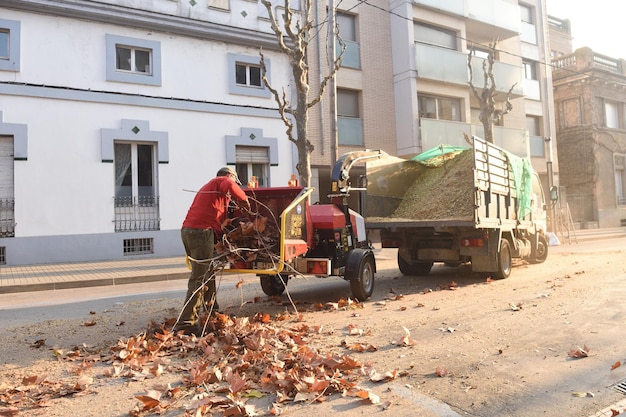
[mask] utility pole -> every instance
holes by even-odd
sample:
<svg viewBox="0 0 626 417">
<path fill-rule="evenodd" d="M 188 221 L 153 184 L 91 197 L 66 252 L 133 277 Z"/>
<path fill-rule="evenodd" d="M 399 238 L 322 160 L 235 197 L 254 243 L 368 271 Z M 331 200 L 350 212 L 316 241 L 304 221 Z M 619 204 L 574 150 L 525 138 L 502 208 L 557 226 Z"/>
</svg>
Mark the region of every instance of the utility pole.
<svg viewBox="0 0 626 417">
<path fill-rule="evenodd" d="M 338 144 L 337 121 L 337 109 L 336 86 L 336 77 L 334 74 L 329 82 L 330 124 L 330 166 L 332 167 L 338 159 Z M 335 16 L 335 11 L 334 0 L 329 0 L 328 6 L 329 18 L 329 56 L 329 62 L 334 63 L 336 57 Z"/>
</svg>

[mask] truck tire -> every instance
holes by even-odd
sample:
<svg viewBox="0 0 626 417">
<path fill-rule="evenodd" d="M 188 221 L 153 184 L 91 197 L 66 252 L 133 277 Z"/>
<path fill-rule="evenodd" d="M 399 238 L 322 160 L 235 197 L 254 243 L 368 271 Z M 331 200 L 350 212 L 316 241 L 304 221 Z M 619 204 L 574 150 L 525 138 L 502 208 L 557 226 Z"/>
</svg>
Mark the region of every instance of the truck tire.
<svg viewBox="0 0 626 417">
<path fill-rule="evenodd" d="M 548 245 L 547 238 L 542 234 L 537 235 L 537 243 L 535 244 L 533 243 L 531 247 L 531 256 L 529 262 L 534 264 L 543 263 L 547 259 L 548 253 Z"/>
<path fill-rule="evenodd" d="M 500 245 L 500 250 L 497 255 L 497 260 L 498 268 L 494 275 L 494 279 L 504 279 L 509 277 L 511 273 L 512 267 L 512 253 L 510 245 L 508 239 L 502 239 Z"/>
<path fill-rule="evenodd" d="M 375 269 L 373 259 L 366 256 L 361 259 L 358 275 L 351 278 L 350 281 L 350 285 L 353 298 L 354 298 L 360 301 L 365 301 L 372 295 L 374 286 L 374 271 Z"/>
<path fill-rule="evenodd" d="M 264 293 L 269 296 L 274 296 L 281 295 L 285 290 L 289 277 L 285 275 L 260 275 L 260 281 L 261 287 Z"/>
<path fill-rule="evenodd" d="M 397 260 L 398 266 L 401 273 L 406 276 L 423 276 L 428 275 L 433 265 L 433 262 L 420 263 L 410 264 L 403 259 L 398 252 Z"/>
</svg>

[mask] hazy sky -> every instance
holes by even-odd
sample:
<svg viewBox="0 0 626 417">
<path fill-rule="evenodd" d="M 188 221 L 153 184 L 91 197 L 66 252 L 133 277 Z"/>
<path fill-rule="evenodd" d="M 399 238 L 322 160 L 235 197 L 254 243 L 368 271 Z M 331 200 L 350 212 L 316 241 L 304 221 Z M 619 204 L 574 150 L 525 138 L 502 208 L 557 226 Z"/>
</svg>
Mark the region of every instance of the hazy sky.
<svg viewBox="0 0 626 417">
<path fill-rule="evenodd" d="M 590 1 L 576 0 L 546 0 L 548 14 L 563 19 L 570 19 L 572 27 L 573 45 L 574 49 L 582 47 L 589 47 L 595 52 L 613 57 L 626 59 L 626 39 L 621 33 L 626 25 L 626 0 L 594 0 Z"/>
</svg>

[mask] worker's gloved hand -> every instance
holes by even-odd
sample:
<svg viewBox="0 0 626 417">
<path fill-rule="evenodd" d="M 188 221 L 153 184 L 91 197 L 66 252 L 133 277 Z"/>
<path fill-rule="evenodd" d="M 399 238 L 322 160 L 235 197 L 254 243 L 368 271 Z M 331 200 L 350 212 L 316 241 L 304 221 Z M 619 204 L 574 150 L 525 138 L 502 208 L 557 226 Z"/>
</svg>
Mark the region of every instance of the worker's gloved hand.
<svg viewBox="0 0 626 417">
<path fill-rule="evenodd" d="M 241 209 L 244 211 L 251 212 L 251 208 L 249 200 L 246 200 L 241 202 Z"/>
</svg>

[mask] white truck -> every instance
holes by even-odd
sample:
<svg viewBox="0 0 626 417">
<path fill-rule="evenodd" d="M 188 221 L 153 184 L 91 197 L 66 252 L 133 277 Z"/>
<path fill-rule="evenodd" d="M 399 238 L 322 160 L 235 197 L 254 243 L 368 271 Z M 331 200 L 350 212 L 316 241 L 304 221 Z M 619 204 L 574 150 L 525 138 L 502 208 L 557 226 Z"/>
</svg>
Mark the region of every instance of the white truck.
<svg viewBox="0 0 626 417">
<path fill-rule="evenodd" d="M 382 248 L 398 248 L 398 266 L 403 275 L 427 275 L 436 261 L 455 267 L 470 262 L 473 272 L 482 272 L 496 279 L 507 278 L 511 273 L 513 258 L 525 259 L 531 263 L 543 263 L 549 254 L 546 236 L 546 205 L 542 186 L 528 159 L 515 156 L 494 145 L 476 137 L 472 137 L 473 145 L 466 149 L 440 146 L 409 161 L 385 155 L 366 164 L 367 190 L 363 203 L 367 230 L 379 230 Z"/>
</svg>

